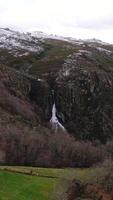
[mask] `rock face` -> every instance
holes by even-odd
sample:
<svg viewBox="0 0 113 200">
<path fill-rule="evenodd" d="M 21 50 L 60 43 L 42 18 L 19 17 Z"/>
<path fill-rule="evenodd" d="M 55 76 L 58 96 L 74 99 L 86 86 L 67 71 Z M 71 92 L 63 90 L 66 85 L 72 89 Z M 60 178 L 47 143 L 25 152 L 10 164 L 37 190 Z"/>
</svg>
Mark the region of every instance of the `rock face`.
<svg viewBox="0 0 113 200">
<path fill-rule="evenodd" d="M 38 108 L 40 108 L 40 117 L 42 121 L 46 121 L 48 122 L 51 117 L 52 109 L 53 98 L 51 89 L 49 85 L 46 81 L 42 80 L 35 80 L 31 81 L 31 89 L 29 93 L 30 99 L 33 103 L 34 101 L 37 106 L 38 104 Z"/>
<path fill-rule="evenodd" d="M 106 69 L 98 63 L 86 60 L 87 58 L 82 57 L 77 57 L 74 55 L 69 58 L 65 64 L 69 70 L 68 74 L 64 73 L 65 70 L 60 71 L 59 75 L 56 80 L 55 97 L 56 101 L 57 113 L 59 119 L 67 129 L 68 131 L 73 133 L 77 138 L 84 139 L 99 139 L 104 141 L 107 138 L 112 136 L 113 128 L 113 109 L 112 111 L 113 103 L 113 80 L 112 73 L 113 75 L 112 67 L 110 70 L 110 67 Z M 93 57 L 94 60 L 95 53 Z"/>
<path fill-rule="evenodd" d="M 112 137 L 113 127 L 113 109 L 112 111 L 113 103 L 113 75 L 112 77 L 113 72 L 112 70 L 113 54 L 107 55 L 106 53 L 100 54 L 100 58 L 98 60 L 98 54 L 99 54 L 98 50 L 93 50 L 89 52 L 84 50 L 83 52 L 79 54 L 75 53 L 69 56 L 65 61 L 61 68 L 57 73 L 57 75 L 54 79 L 54 83 L 51 88 L 51 83 L 48 88 L 48 83 L 45 84 L 45 91 L 42 92 L 40 86 L 40 92 L 41 96 L 39 96 L 37 102 L 39 106 L 43 108 L 44 104 L 48 109 L 44 108 L 43 110 L 45 110 L 44 115 L 48 115 L 48 120 L 51 113 L 51 103 L 52 99 L 50 98 L 52 89 L 54 89 L 54 100 L 55 98 L 57 116 L 60 122 L 69 132 L 74 134 L 76 138 L 87 140 L 101 140 L 103 143 L 108 138 Z M 48 80 L 50 77 L 48 74 Z M 46 96 L 47 100 L 44 100 Z"/>
<path fill-rule="evenodd" d="M 85 61 L 83 58 L 83 65 L 79 64 L 79 60 L 74 60 L 74 56 L 70 58 L 70 64 L 65 63 L 69 69 L 69 74 L 64 74 L 64 69 L 62 66 L 62 70 L 58 72 L 57 76 L 54 80 L 54 87 L 51 87 L 46 81 L 41 81 L 32 83 L 30 96 L 42 110 L 41 115 L 42 120 L 50 120 L 52 113 L 53 98 L 52 93 L 53 88 L 54 88 L 54 100 L 55 98 L 57 116 L 60 122 L 69 132 L 74 134 L 77 138 L 81 139 L 92 140 L 98 139 L 104 142 L 107 138 L 112 137 L 113 127 L 113 109 L 112 111 L 113 103 L 113 79 L 112 74 L 113 74 L 112 70 L 108 72 L 99 66 L 94 65 L 94 69 L 91 68 L 92 62 L 88 62 L 89 66 L 84 66 Z"/>
</svg>

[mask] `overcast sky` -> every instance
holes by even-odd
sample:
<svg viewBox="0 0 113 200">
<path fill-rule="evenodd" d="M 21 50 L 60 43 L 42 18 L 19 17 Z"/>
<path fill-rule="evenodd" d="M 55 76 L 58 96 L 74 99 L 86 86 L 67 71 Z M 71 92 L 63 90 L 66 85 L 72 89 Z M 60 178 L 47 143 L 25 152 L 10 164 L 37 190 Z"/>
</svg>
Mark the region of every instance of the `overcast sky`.
<svg viewBox="0 0 113 200">
<path fill-rule="evenodd" d="M 0 27 L 8 27 L 19 30 L 24 31 L 32 31 L 36 30 L 59 35 L 67 36 L 71 36 L 77 38 L 86 38 L 84 39 L 91 38 L 97 38 L 107 42 L 113 43 L 113 0 L 0 0 Z"/>
</svg>

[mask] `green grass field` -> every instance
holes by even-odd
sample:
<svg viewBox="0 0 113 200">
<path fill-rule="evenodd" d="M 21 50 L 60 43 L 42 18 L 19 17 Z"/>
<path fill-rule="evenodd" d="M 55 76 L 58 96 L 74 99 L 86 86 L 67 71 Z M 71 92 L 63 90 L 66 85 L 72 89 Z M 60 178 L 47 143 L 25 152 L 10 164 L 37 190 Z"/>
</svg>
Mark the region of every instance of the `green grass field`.
<svg viewBox="0 0 113 200">
<path fill-rule="evenodd" d="M 58 182 L 61 177 L 65 177 L 68 174 L 74 174 L 80 178 L 86 177 L 89 172 L 89 170 L 85 169 L 84 170 L 76 169 L 53 169 L 41 168 L 23 167 L 0 167 L 0 200 L 53 200 L 54 198 L 53 192 L 57 186 Z M 32 170 L 32 176 L 31 174 L 30 176 L 31 172 Z"/>
</svg>

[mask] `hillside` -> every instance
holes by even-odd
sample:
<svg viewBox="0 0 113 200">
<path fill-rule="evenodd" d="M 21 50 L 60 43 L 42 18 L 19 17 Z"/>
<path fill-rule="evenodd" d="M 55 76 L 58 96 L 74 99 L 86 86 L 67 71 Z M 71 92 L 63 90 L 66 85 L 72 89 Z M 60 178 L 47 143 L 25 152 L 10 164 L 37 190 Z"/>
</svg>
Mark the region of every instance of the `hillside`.
<svg viewBox="0 0 113 200">
<path fill-rule="evenodd" d="M 22 33 L 8 29 L 0 28 L 0 114 L 1 127 L 8 125 L 16 127 L 29 128 L 35 127 L 37 129 L 51 133 L 50 124 L 50 120 L 52 116 L 52 110 L 54 102 L 55 106 L 56 119 L 52 119 L 56 127 L 60 124 L 65 128 L 66 132 L 73 134 L 75 138 L 85 140 L 98 140 L 105 142 L 113 136 L 113 113 L 112 109 L 113 105 L 113 92 L 112 94 L 113 86 L 113 45 L 108 44 L 98 40 L 78 40 L 71 38 L 66 38 L 45 34 L 41 32 Z"/>
</svg>

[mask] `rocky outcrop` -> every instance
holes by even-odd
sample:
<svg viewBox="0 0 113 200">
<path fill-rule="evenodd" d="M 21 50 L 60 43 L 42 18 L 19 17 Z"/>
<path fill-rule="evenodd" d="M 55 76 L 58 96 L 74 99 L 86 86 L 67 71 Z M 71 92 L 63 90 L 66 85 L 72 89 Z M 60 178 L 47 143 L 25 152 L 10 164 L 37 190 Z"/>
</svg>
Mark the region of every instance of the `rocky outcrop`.
<svg viewBox="0 0 113 200">
<path fill-rule="evenodd" d="M 46 81 L 42 80 L 32 80 L 31 83 L 31 88 L 29 94 L 30 100 L 36 104 L 40 110 L 40 116 L 42 121 L 46 121 L 48 122 L 50 120 L 52 113 L 53 98 L 52 91 L 49 85 Z"/>
<path fill-rule="evenodd" d="M 83 58 L 78 58 L 75 56 L 68 59 L 67 66 L 69 70 L 69 75 L 64 74 L 64 68 L 60 71 L 59 75 L 56 80 L 55 94 L 55 98 L 58 118 L 68 131 L 73 133 L 77 138 L 89 140 L 98 139 L 104 142 L 107 138 L 112 137 L 113 127 L 113 109 L 112 111 L 113 103 L 113 76 L 112 78 L 113 73 L 112 70 L 108 72 L 99 66 L 94 63 L 89 62 L 86 66 L 87 60 Z"/>
<path fill-rule="evenodd" d="M 68 132 L 73 134 L 76 138 L 86 140 L 100 140 L 104 142 L 109 138 L 113 137 L 113 113 L 112 109 L 113 105 L 113 72 L 111 62 L 113 60 L 113 56 L 109 57 L 105 54 L 100 55 L 99 60 L 98 57 L 99 52 L 95 50 L 94 52 L 84 51 L 81 50 L 80 53 L 75 53 L 69 56 L 64 62 L 64 63 L 54 76 L 48 73 L 45 80 L 43 79 L 32 81 L 31 86 L 30 95 L 30 99 L 36 103 L 40 109 L 40 115 L 42 120 L 50 121 L 52 114 L 52 106 L 55 101 L 56 108 L 56 114 L 59 121 L 67 130 Z M 54 90 L 54 95 L 52 94 Z"/>
</svg>

